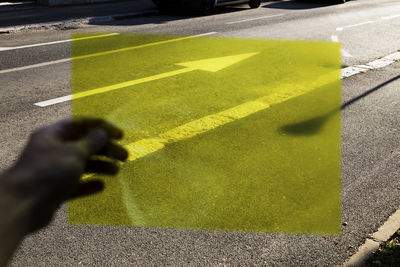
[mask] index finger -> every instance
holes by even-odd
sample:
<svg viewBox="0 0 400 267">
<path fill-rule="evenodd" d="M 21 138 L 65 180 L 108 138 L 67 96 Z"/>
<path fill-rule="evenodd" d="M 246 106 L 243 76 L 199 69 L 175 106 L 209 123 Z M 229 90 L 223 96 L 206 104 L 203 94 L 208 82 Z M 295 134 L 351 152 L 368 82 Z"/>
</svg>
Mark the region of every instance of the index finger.
<svg viewBox="0 0 400 267">
<path fill-rule="evenodd" d="M 59 122 L 55 124 L 48 127 L 48 131 L 58 136 L 63 139 L 70 140 L 74 140 L 79 139 L 84 136 L 88 134 L 92 130 L 98 128 L 104 129 L 106 132 L 108 137 L 112 139 L 121 139 L 123 136 L 123 131 L 116 126 L 109 122 L 103 119 L 99 118 L 95 118 L 77 117 L 78 118 L 67 119 Z"/>
<path fill-rule="evenodd" d="M 85 131 L 86 133 L 96 128 L 103 128 L 107 133 L 110 138 L 115 139 L 121 139 L 123 136 L 123 131 L 119 128 L 113 124 L 103 119 L 99 118 L 90 118 L 78 117 L 72 119 L 72 130 Z"/>
</svg>

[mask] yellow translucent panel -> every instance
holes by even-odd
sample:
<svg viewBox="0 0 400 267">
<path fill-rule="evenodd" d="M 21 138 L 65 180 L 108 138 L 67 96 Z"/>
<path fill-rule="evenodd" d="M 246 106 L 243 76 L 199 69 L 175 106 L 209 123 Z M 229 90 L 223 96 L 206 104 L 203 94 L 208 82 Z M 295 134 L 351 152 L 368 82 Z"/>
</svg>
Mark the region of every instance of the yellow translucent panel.
<svg viewBox="0 0 400 267">
<path fill-rule="evenodd" d="M 118 176 L 86 175 L 84 179 L 101 179 L 107 186 L 102 193 L 69 202 L 69 222 L 81 224 L 143 226 L 151 227 L 235 231 L 339 234 L 340 230 L 340 182 L 341 168 L 340 111 L 341 93 L 340 70 L 340 48 L 338 43 L 240 39 L 208 37 L 168 36 L 132 34 L 111 36 L 104 38 L 83 38 L 91 35 L 77 34 L 72 46 L 72 107 L 74 116 L 92 116 L 105 118 L 125 130 L 125 138 L 121 142 L 130 152 L 129 161 L 122 165 Z"/>
</svg>

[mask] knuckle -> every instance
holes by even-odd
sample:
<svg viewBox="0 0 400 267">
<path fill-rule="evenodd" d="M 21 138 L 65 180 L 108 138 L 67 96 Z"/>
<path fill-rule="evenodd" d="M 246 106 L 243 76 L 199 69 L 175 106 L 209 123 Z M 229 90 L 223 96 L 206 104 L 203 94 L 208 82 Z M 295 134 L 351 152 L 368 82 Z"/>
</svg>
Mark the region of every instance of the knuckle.
<svg viewBox="0 0 400 267">
<path fill-rule="evenodd" d="M 66 148 L 66 154 L 67 154 L 69 158 L 79 160 L 83 160 L 87 157 L 87 153 L 83 147 L 77 144 L 73 144 L 75 145 L 71 145 Z"/>
</svg>

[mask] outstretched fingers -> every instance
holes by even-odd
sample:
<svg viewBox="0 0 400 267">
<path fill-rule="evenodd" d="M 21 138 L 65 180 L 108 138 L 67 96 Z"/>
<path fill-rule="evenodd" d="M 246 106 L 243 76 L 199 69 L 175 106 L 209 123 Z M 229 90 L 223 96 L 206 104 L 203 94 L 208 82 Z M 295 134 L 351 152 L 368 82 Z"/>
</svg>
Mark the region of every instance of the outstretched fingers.
<svg viewBox="0 0 400 267">
<path fill-rule="evenodd" d="M 102 149 L 104 149 L 109 141 L 108 135 L 106 131 L 101 128 L 97 128 L 92 130 L 85 136 L 78 141 L 77 144 L 81 150 L 84 157 L 90 157 L 90 156 L 98 154 Z"/>
<path fill-rule="evenodd" d="M 89 181 L 80 183 L 78 187 L 73 193 L 68 196 L 69 199 L 72 199 L 86 196 L 94 194 L 100 192 L 104 189 L 104 185 L 102 181 L 96 180 L 92 180 L 94 181 Z"/>
<path fill-rule="evenodd" d="M 117 160 L 122 161 L 126 161 L 128 157 L 128 153 L 126 149 L 122 147 L 122 146 L 112 142 L 108 142 L 98 154 L 101 155 Z"/>
<path fill-rule="evenodd" d="M 80 134 L 84 134 L 95 128 L 100 128 L 104 129 L 107 133 L 110 139 L 120 139 L 123 137 L 123 133 L 121 129 L 111 123 L 99 118 L 75 118 L 71 120 L 70 121 L 70 125 L 66 126 L 72 135 L 72 136 L 76 136 Z"/>
<path fill-rule="evenodd" d="M 117 174 L 119 170 L 119 164 L 115 162 L 99 159 L 92 159 L 87 162 L 87 163 L 85 172 L 92 173 L 110 174 L 113 175 Z"/>
</svg>

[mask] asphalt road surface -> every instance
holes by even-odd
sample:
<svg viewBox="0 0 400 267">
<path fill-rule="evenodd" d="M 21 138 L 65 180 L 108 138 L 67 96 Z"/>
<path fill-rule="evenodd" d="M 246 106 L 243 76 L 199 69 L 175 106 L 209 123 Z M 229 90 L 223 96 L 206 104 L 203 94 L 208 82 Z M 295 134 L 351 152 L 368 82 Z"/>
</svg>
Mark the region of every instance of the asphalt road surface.
<svg viewBox="0 0 400 267">
<path fill-rule="evenodd" d="M 399 206 L 400 112 L 400 96 L 399 61 L 385 67 L 342 79 L 342 104 L 377 86 L 377 90 L 344 109 L 342 113 L 341 219 L 344 224 L 339 235 L 327 235 L 179 230 L 144 227 L 71 225 L 66 222 L 66 206 L 62 207 L 49 227 L 26 238 L 12 261 L 11 266 L 120 266 L 145 265 L 156 266 L 255 265 L 278 266 L 334 266 L 342 264 L 364 241 L 368 234 L 375 232 Z M 266 39 L 311 40 L 340 42 L 342 46 L 342 67 L 362 65 L 400 50 L 400 4 L 393 0 L 357 0 L 341 5 L 324 5 L 313 2 L 282 1 L 264 2 L 259 9 L 251 10 L 244 6 L 219 9 L 213 15 L 197 17 L 177 15 L 156 15 L 88 25 L 78 29 L 59 31 L 34 31 L 0 36 L 1 47 L 17 47 L 0 51 L 1 115 L 1 148 L 0 167 L 5 168 L 13 163 L 32 129 L 71 116 L 71 106 L 69 101 L 42 107 L 33 104 L 71 94 L 71 42 L 57 42 L 68 39 L 76 32 L 181 34 L 188 35 L 208 34 L 214 36 Z M 241 122 L 222 129 L 227 136 L 243 133 L 246 129 Z M 211 133 L 204 137 L 205 142 L 214 147 L 219 144 Z M 181 146 L 191 146 L 200 140 L 191 139 Z M 257 117 L 251 117 L 249 123 L 257 124 Z M 378 86 L 390 80 L 385 86 Z"/>
</svg>

